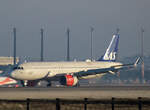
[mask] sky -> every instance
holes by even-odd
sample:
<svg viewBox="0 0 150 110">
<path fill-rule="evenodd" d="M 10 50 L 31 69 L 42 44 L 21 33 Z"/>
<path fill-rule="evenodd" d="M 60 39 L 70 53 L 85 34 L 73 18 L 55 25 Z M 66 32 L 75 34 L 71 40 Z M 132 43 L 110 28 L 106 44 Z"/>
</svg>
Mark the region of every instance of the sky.
<svg viewBox="0 0 150 110">
<path fill-rule="evenodd" d="M 116 28 L 120 28 L 119 56 L 120 58 L 132 56 L 136 55 L 140 53 L 140 47 L 141 43 L 140 41 L 141 37 L 141 33 L 140 31 L 141 27 L 145 29 L 144 36 L 144 55 L 150 55 L 150 17 L 149 10 L 150 0 L 1 0 L 0 3 L 0 56 L 13 56 L 13 27 L 16 27 L 17 31 L 17 56 L 21 57 L 26 56 L 26 57 L 39 58 L 40 56 L 40 29 L 43 28 L 44 30 L 44 55 L 45 59 L 54 60 L 52 61 L 59 60 L 61 61 L 66 60 L 66 54 L 67 38 L 66 31 L 69 26 L 70 30 L 70 52 L 71 60 L 82 60 L 90 58 L 90 29 L 91 25 L 94 29 L 93 36 L 93 55 L 94 59 L 98 59 L 105 51 L 108 46 L 113 34 L 116 32 Z"/>
</svg>

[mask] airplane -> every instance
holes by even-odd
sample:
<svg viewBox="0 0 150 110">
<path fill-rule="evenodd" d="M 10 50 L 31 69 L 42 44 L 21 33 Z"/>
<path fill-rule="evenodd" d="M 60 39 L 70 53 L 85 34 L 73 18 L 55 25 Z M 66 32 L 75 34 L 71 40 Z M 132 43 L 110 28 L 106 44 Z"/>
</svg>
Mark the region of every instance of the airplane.
<svg viewBox="0 0 150 110">
<path fill-rule="evenodd" d="M 60 84 L 66 86 L 76 86 L 79 82 L 80 79 L 86 79 L 98 77 L 101 77 L 106 74 L 109 73 L 114 75 L 117 71 L 130 67 L 133 68 L 138 64 L 140 58 L 137 59 L 135 63 L 129 64 L 124 64 L 120 62 L 116 62 L 118 50 L 119 38 L 119 34 L 117 33 L 118 34 L 114 34 L 110 43 L 104 55 L 100 56 L 102 57 L 96 61 L 83 61 L 63 62 L 27 62 L 20 64 L 14 68 L 13 67 L 13 71 L 9 73 L 9 77 L 10 77 L 16 80 L 20 80 L 24 86 L 35 86 L 38 82 L 42 80 L 46 80 L 48 83 L 47 87 L 48 86 L 51 86 L 51 81 L 59 81 Z"/>
<path fill-rule="evenodd" d="M 0 86 L 5 86 L 6 88 L 6 85 L 11 86 L 9 85 L 14 86 L 15 84 L 15 87 L 18 87 L 17 81 L 9 77 L 5 76 L 0 76 Z"/>
</svg>

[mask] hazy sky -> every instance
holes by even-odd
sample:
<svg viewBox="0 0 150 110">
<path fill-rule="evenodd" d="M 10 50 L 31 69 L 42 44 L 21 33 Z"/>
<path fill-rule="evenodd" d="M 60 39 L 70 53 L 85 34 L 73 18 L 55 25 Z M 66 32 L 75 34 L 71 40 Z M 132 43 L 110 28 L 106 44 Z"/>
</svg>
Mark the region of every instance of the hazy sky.
<svg viewBox="0 0 150 110">
<path fill-rule="evenodd" d="M 94 26 L 93 41 L 93 55 L 95 59 L 99 58 L 103 54 L 107 47 L 111 39 L 114 32 L 116 32 L 116 28 L 120 27 L 120 33 L 119 56 L 122 57 L 135 55 L 140 52 L 140 29 L 141 25 L 145 29 L 144 36 L 144 49 L 145 55 L 150 55 L 150 12 L 150 0 L 1 0 L 0 3 L 0 56 L 12 56 L 13 48 L 13 43 L 12 28 L 15 26 L 17 29 L 17 55 L 20 56 L 40 57 L 40 28 L 44 28 L 45 31 L 44 36 L 45 43 L 44 46 L 44 56 L 52 60 L 64 60 L 66 55 L 66 30 L 68 26 L 71 31 L 70 35 L 71 51 L 71 59 L 78 59 L 82 60 L 90 57 L 90 26 Z"/>
</svg>

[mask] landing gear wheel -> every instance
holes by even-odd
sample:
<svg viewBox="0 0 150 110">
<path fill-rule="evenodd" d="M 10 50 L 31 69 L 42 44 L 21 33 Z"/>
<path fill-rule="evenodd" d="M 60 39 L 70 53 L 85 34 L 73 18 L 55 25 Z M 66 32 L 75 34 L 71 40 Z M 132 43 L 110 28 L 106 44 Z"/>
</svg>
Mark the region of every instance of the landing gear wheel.
<svg viewBox="0 0 150 110">
<path fill-rule="evenodd" d="M 47 87 L 51 87 L 52 86 L 51 82 L 48 82 Z"/>
<path fill-rule="evenodd" d="M 23 80 L 19 81 L 21 82 L 22 87 L 25 87 L 24 81 Z"/>
</svg>

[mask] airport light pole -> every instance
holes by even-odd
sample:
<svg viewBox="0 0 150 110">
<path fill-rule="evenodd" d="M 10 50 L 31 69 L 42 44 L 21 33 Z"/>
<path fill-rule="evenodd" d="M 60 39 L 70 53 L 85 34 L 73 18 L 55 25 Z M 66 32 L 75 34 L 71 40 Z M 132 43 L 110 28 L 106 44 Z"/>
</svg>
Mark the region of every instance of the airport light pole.
<svg viewBox="0 0 150 110">
<path fill-rule="evenodd" d="M 15 67 L 16 64 L 16 28 L 14 26 L 13 30 L 14 40 L 14 56 L 13 63 Z"/>
<path fill-rule="evenodd" d="M 116 30 L 116 34 L 119 36 L 120 29 L 118 27 Z M 117 49 L 116 60 L 118 59 L 119 50 L 117 46 Z M 119 41 L 118 42 L 119 44 Z"/>
<path fill-rule="evenodd" d="M 91 49 L 90 55 L 91 53 L 91 61 L 93 61 L 93 34 L 94 28 L 92 27 L 90 27 L 91 37 L 90 35 L 91 39 L 91 48 L 90 51 Z"/>
<path fill-rule="evenodd" d="M 118 27 L 116 30 L 117 33 L 115 34 L 119 34 L 120 29 Z"/>
<path fill-rule="evenodd" d="M 70 61 L 70 30 L 71 29 L 67 28 L 67 61 Z"/>
<path fill-rule="evenodd" d="M 44 61 L 43 55 L 44 51 L 44 42 L 43 44 L 44 40 L 43 36 L 44 32 L 44 31 L 41 27 L 41 61 Z"/>
<path fill-rule="evenodd" d="M 144 72 L 144 30 L 145 29 L 141 28 L 141 57 L 142 63 L 141 67 L 142 79 L 142 83 L 145 83 Z"/>
</svg>

